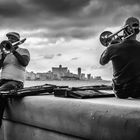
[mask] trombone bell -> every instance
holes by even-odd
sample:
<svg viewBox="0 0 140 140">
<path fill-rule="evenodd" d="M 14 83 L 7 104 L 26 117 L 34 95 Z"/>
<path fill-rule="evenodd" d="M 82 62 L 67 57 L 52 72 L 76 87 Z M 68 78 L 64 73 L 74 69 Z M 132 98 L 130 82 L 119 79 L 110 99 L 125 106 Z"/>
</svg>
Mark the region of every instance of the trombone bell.
<svg viewBox="0 0 140 140">
<path fill-rule="evenodd" d="M 112 41 L 109 39 L 112 39 L 108 36 L 112 35 L 112 32 L 108 31 L 105 31 L 101 33 L 100 37 L 100 41 L 103 46 L 108 46 L 110 41 Z"/>
</svg>

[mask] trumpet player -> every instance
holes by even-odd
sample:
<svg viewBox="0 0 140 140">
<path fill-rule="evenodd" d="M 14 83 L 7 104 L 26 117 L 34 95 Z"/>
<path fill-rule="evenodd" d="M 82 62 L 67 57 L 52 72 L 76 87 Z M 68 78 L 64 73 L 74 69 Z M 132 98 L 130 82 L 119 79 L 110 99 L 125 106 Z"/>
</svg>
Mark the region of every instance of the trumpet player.
<svg viewBox="0 0 140 140">
<path fill-rule="evenodd" d="M 16 42 L 20 40 L 20 35 L 16 32 L 10 32 L 6 34 L 8 41 L 4 41 L 4 43 L 1 43 L 0 48 L 1 46 L 1 55 L 0 64 L 1 72 L 0 87 L 0 91 L 3 91 L 15 89 L 19 89 L 23 88 L 24 84 L 24 80 L 25 70 L 30 60 L 30 54 L 28 50 L 24 48 L 22 48 L 17 45 L 14 46 L 12 45 L 11 44 Z M 5 105 L 6 105 L 7 99 L 0 97 L 0 123 L 1 125 L 1 120 L 3 113 Z M 7 53 L 3 50 L 5 49 L 9 48 L 9 53 Z"/>
<path fill-rule="evenodd" d="M 129 17 L 125 22 L 125 26 L 128 25 L 128 28 L 125 28 L 123 32 L 124 34 L 124 38 L 126 38 L 119 43 L 113 44 L 110 43 L 110 44 L 102 54 L 100 58 L 100 64 L 103 65 L 107 64 L 110 61 L 112 61 L 113 69 L 113 87 L 116 97 L 121 98 L 127 98 L 129 97 L 136 98 L 140 97 L 140 42 L 136 40 L 136 38 L 139 32 L 139 21 L 138 19 L 134 17 Z M 131 31 L 132 29 L 134 33 L 130 36 L 128 37 L 126 37 L 132 33 L 132 31 Z"/>
</svg>

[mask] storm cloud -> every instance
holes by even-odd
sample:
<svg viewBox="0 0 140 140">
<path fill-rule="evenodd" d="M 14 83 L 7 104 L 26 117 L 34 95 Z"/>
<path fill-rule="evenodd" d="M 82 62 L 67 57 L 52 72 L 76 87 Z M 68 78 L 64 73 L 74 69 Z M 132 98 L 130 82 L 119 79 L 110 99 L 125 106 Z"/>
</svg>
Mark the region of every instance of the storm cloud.
<svg viewBox="0 0 140 140">
<path fill-rule="evenodd" d="M 112 27 L 122 25 L 125 19 L 129 16 L 133 16 L 140 17 L 140 4 L 139 0 L 119 0 L 115 1 L 109 0 L 103 1 L 105 0 L 0 0 L 0 14 L 1 24 L 0 28 L 10 29 L 12 28 L 16 30 L 26 30 L 41 29 L 45 32 L 40 33 L 40 36 L 43 37 L 56 38 L 62 37 L 71 38 L 75 38 L 84 39 L 95 36 L 102 30 L 107 26 L 111 26 Z"/>
</svg>

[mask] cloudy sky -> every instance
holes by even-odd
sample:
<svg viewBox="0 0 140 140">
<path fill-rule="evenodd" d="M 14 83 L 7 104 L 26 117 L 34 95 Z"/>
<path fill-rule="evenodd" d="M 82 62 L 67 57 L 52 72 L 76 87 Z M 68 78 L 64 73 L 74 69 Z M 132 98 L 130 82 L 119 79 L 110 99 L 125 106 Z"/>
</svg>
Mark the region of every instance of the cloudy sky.
<svg viewBox="0 0 140 140">
<path fill-rule="evenodd" d="M 0 40 L 6 39 L 5 35 L 7 32 L 14 31 L 21 33 L 21 38 L 27 38 L 26 42 L 20 46 L 27 48 L 30 52 L 31 56 L 31 60 L 29 65 L 27 68 L 28 71 L 41 72 L 46 72 L 52 69 L 50 67 L 62 65 L 69 68 L 70 72 L 77 73 L 77 68 L 80 67 L 82 68 L 82 72 L 86 74 L 90 73 L 94 76 L 101 75 L 105 79 L 112 79 L 112 67 L 110 63 L 105 66 L 101 66 L 99 63 L 99 59 L 102 52 L 105 48 L 101 44 L 99 40 L 100 35 L 104 30 L 115 31 L 121 28 L 124 24 L 124 22 L 128 17 L 133 16 L 140 18 L 140 0 L 0 0 L 0 30 L 1 36 Z"/>
</svg>

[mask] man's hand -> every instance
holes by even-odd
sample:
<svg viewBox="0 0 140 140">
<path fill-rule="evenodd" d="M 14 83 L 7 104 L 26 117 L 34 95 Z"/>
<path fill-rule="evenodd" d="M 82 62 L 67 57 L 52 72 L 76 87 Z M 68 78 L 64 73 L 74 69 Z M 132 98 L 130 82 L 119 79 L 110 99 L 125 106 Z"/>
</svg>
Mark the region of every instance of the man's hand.
<svg viewBox="0 0 140 140">
<path fill-rule="evenodd" d="M 10 50 L 11 54 L 12 53 L 15 51 L 15 47 L 13 45 Z"/>
</svg>

